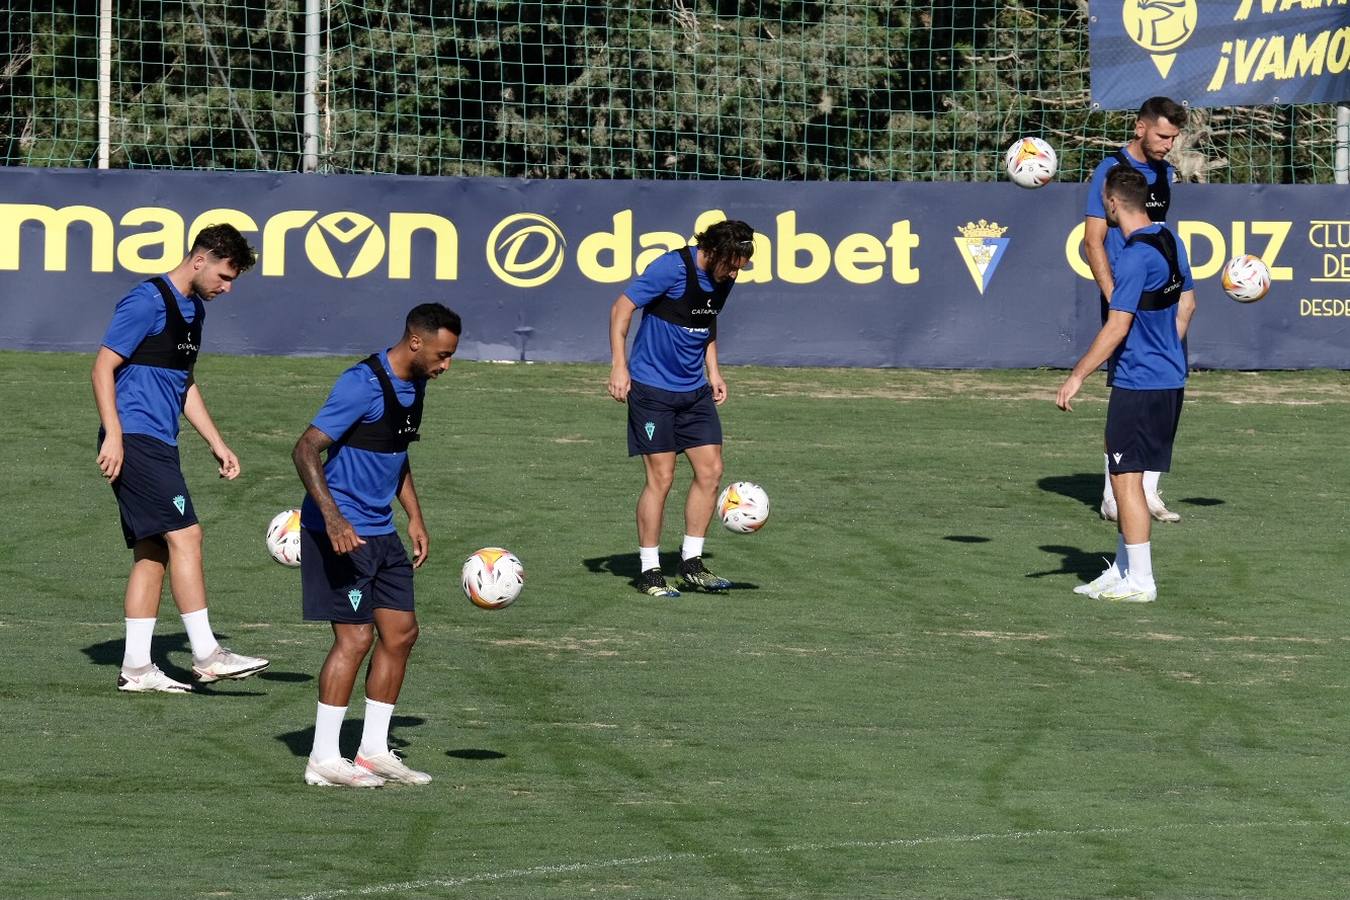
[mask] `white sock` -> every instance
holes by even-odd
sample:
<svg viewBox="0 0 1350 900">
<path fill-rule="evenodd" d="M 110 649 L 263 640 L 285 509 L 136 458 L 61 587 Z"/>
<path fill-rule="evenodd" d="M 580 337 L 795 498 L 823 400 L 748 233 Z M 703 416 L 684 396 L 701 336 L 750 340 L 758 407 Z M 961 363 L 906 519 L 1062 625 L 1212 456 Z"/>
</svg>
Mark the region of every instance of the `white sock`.
<svg viewBox="0 0 1350 900">
<path fill-rule="evenodd" d="M 1123 536 L 1118 531 L 1118 537 L 1116 555 L 1113 564 L 1122 579 L 1129 573 L 1129 559 L 1126 545 Z"/>
<path fill-rule="evenodd" d="M 361 756 L 368 757 L 388 752 L 388 732 L 394 708 L 393 704 L 373 700 L 367 697 L 365 701 L 364 724 L 360 748 Z"/>
<path fill-rule="evenodd" d="M 122 665 L 124 669 L 139 669 L 150 665 L 151 661 L 150 652 L 152 637 L 157 618 L 125 618 L 126 638 Z"/>
<path fill-rule="evenodd" d="M 315 724 L 314 741 L 309 758 L 319 763 L 341 757 L 339 742 L 340 731 L 347 707 L 331 706 L 318 702 Z"/>
<path fill-rule="evenodd" d="M 1124 546 L 1128 558 L 1129 576 L 1134 583 L 1141 587 L 1154 587 L 1154 580 L 1151 559 L 1151 546 L 1149 541 L 1139 544 L 1128 544 Z"/>
<path fill-rule="evenodd" d="M 204 607 L 199 610 L 181 615 L 182 621 L 186 629 L 194 658 L 198 660 L 204 659 L 212 654 L 219 645 L 210 627 L 208 609 Z"/>
<path fill-rule="evenodd" d="M 701 536 L 697 537 L 686 534 L 683 539 L 681 554 L 682 560 L 686 560 L 702 556 L 705 538 Z"/>
<path fill-rule="evenodd" d="M 645 572 L 651 569 L 660 567 L 658 546 L 648 547 L 643 547 L 639 546 L 640 566 L 641 571 Z"/>
<path fill-rule="evenodd" d="M 1103 502 L 1115 503 L 1115 499 L 1110 477 L 1109 462 L 1109 455 L 1104 452 L 1105 470 L 1105 479 L 1103 493 Z"/>
<path fill-rule="evenodd" d="M 1156 471 L 1145 471 L 1143 477 L 1143 485 L 1146 495 L 1157 495 L 1159 483 L 1161 473 Z"/>
</svg>

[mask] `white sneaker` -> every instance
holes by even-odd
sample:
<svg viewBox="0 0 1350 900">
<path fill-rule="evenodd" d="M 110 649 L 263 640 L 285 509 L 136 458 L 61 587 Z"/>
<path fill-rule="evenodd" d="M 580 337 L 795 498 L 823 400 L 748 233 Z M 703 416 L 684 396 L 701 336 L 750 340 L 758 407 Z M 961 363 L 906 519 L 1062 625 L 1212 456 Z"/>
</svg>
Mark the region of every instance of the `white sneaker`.
<svg viewBox="0 0 1350 900">
<path fill-rule="evenodd" d="M 374 788 L 382 786 L 386 780 L 366 769 L 355 765 L 350 761 L 340 757 L 320 762 L 308 759 L 304 776 L 306 784 L 320 786 L 340 786 Z"/>
<path fill-rule="evenodd" d="M 155 665 L 151 664 L 146 670 L 139 673 L 130 673 L 124 669 L 118 675 L 117 690 L 127 692 L 158 692 L 180 694 L 193 692 L 193 688 L 190 684 L 182 683 L 171 678 Z"/>
<path fill-rule="evenodd" d="M 1099 577 L 1088 583 L 1079 585 L 1073 588 L 1074 593 L 1095 599 L 1105 590 L 1113 587 L 1122 581 L 1122 577 L 1116 565 L 1112 561 Z"/>
<path fill-rule="evenodd" d="M 1104 496 L 1099 510 L 1101 518 L 1108 521 L 1114 522 L 1118 521 L 1118 511 L 1116 502 L 1114 497 L 1106 497 Z"/>
<path fill-rule="evenodd" d="M 1149 511 L 1153 519 L 1160 522 L 1174 523 L 1181 521 L 1181 516 L 1166 507 L 1159 493 L 1147 494 L 1146 499 Z"/>
<path fill-rule="evenodd" d="M 194 658 L 193 671 L 199 682 L 208 683 L 223 679 L 243 679 L 266 669 L 270 663 L 268 659 L 250 657 L 235 653 L 218 645 L 211 655 L 201 661 Z"/>
<path fill-rule="evenodd" d="M 355 767 L 366 770 L 382 779 L 405 784 L 424 785 L 432 782 L 432 777 L 427 773 L 414 770 L 404 764 L 392 749 L 382 753 L 366 757 L 358 752 L 354 762 Z"/>
<path fill-rule="evenodd" d="M 1129 576 L 1119 581 L 1114 585 L 1103 590 L 1096 595 L 1097 599 L 1113 602 L 1147 603 L 1155 601 L 1157 596 L 1156 585 L 1145 587 L 1139 585 Z"/>
</svg>

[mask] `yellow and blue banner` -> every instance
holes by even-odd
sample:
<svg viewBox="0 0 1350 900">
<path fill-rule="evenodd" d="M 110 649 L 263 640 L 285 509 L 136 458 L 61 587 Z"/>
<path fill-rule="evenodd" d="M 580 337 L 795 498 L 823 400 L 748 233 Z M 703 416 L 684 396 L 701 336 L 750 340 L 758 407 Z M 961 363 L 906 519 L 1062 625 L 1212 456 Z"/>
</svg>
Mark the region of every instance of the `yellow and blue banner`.
<svg viewBox="0 0 1350 900">
<path fill-rule="evenodd" d="M 908 183 L 603 181 L 0 168 L 0 348 L 95 352 L 118 300 L 139 281 L 174 268 L 202 226 L 229 221 L 259 250 L 258 265 L 210 305 L 202 352 L 246 354 L 343 354 L 358 358 L 397 340 L 406 310 L 423 301 L 442 301 L 464 316 L 460 357 L 472 359 L 604 362 L 609 360 L 609 308 L 648 263 L 725 217 L 744 219 L 756 229 L 754 254 L 720 319 L 718 355 L 724 364 L 955 368 L 1068 366 L 1085 350 L 1100 326 L 1099 298 L 1081 247 L 1087 184 L 1058 183 L 1030 191 L 1005 183 Z M 1192 365 L 1223 368 L 1350 368 L 1350 185 L 1267 186 L 1175 184 L 1171 225 L 1190 253 L 1199 306 L 1190 340 Z M 1248 252 L 1264 258 L 1274 276 L 1270 295 L 1254 305 L 1233 303 L 1220 291 L 1219 274 L 1227 259 Z"/>
<path fill-rule="evenodd" d="M 1194 107 L 1241 105 L 1278 105 L 1345 101 L 1350 98 L 1350 6 L 1342 0 L 1091 0 L 1089 7 L 1091 96 L 1094 107 L 1109 109 L 1136 109 L 1149 97 L 1161 95 Z"/>
</svg>

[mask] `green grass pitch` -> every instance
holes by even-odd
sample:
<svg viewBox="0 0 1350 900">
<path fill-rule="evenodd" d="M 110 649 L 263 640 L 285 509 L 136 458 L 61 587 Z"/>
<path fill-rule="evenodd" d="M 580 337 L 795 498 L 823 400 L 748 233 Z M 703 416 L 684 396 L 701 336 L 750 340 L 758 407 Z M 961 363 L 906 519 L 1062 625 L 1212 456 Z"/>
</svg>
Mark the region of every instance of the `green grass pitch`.
<svg viewBox="0 0 1350 900">
<path fill-rule="evenodd" d="M 728 368 L 726 479 L 761 482 L 774 502 L 768 527 L 751 537 L 711 531 L 708 564 L 737 583 L 731 594 L 656 601 L 637 594 L 633 508 L 642 473 L 625 454 L 623 409 L 605 395 L 602 366 L 457 364 L 431 387 L 413 465 L 432 537 L 432 557 L 416 578 L 422 632 L 390 736 L 433 785 L 362 792 L 305 787 L 301 778 L 328 629 L 299 622 L 298 573 L 270 562 L 262 542 L 267 520 L 303 496 L 288 452 L 347 360 L 204 357 L 197 374 L 218 424 L 244 465 L 238 482 L 219 481 L 205 445 L 185 426 L 183 462 L 204 529 L 212 624 L 228 646 L 274 660 L 266 674 L 185 697 L 120 695 L 113 689 L 122 650 L 121 597 L 129 564 L 112 496 L 96 470 L 88 355 L 0 353 L 6 539 L 0 545 L 3 898 L 878 897 L 1341 897 L 1350 893 L 1350 802 L 1346 505 L 1349 377 L 1338 372 L 1195 375 L 1165 496 L 1184 521 L 1153 530 L 1159 601 L 1146 607 L 1104 605 L 1071 593 L 1114 549 L 1113 527 L 1097 519 L 1105 390 L 1098 374 L 1071 415 L 1052 406 L 1063 372 L 938 372 Z M 457 588 L 460 561 L 480 545 L 506 545 L 524 560 L 528 584 L 516 605 L 495 613 L 474 609 Z M 190 663 L 181 623 L 166 596 L 157 630 L 156 660 L 182 677 Z M 681 529 L 679 500 L 668 510 L 664 543 L 672 564 Z M 348 754 L 359 737 L 359 693 L 343 739 Z"/>
</svg>

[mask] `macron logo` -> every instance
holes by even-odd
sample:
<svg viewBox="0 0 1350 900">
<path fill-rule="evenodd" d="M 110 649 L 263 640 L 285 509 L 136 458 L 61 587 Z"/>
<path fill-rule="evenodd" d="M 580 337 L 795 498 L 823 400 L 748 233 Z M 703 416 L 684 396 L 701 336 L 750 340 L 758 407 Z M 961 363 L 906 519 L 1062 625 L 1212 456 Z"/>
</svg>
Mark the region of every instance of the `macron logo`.
<svg viewBox="0 0 1350 900">
<path fill-rule="evenodd" d="M 1123 455 L 1124 454 L 1117 452 L 1112 454 L 1114 460 L 1117 465 L 1120 465 Z"/>
</svg>

